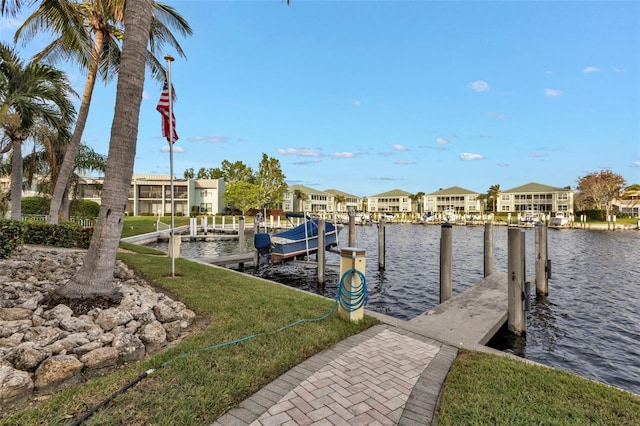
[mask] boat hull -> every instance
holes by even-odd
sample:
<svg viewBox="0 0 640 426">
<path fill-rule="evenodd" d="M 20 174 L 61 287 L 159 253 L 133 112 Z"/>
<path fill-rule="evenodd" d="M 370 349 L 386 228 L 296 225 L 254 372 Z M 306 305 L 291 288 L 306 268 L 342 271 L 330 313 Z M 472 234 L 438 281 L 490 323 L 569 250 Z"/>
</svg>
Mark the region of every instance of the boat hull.
<svg viewBox="0 0 640 426">
<path fill-rule="evenodd" d="M 293 259 L 298 256 L 304 256 L 314 254 L 318 251 L 318 236 L 313 236 L 308 238 L 285 243 L 273 243 L 271 249 L 271 259 L 274 263 L 281 262 L 286 260 Z M 334 230 L 325 234 L 325 249 L 336 246 L 337 244 L 337 231 Z"/>
</svg>

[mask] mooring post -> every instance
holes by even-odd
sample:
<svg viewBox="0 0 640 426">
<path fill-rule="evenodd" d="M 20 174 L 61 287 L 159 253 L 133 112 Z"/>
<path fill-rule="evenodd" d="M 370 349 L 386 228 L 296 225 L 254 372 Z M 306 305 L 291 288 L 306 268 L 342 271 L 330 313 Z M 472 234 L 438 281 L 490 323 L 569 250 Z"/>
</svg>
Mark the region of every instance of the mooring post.
<svg viewBox="0 0 640 426">
<path fill-rule="evenodd" d="M 341 248 L 340 257 L 340 276 L 341 276 L 339 288 L 343 291 L 339 296 L 338 312 L 340 317 L 355 322 L 362 320 L 364 316 L 364 304 L 366 300 L 365 258 L 365 250 L 351 247 Z"/>
<path fill-rule="evenodd" d="M 189 231 L 189 235 L 193 237 L 194 236 L 197 234 L 197 218 L 193 217 L 191 217 L 190 220 Z"/>
<path fill-rule="evenodd" d="M 535 269 L 536 297 L 548 296 L 547 259 L 548 254 L 547 251 L 547 227 L 542 224 L 536 224 L 536 256 Z"/>
<path fill-rule="evenodd" d="M 349 225 L 348 223 L 349 228 L 348 233 L 348 246 L 351 247 L 355 247 L 356 243 L 355 232 L 355 211 L 351 210 L 348 215 L 349 219 Z"/>
<path fill-rule="evenodd" d="M 523 297 L 524 289 L 522 253 L 524 234 L 520 228 L 510 228 L 508 232 L 508 330 L 512 333 L 519 336 L 526 334 L 526 325 L 523 306 Z"/>
<path fill-rule="evenodd" d="M 239 217 L 238 227 L 239 249 L 239 253 L 244 253 L 246 248 L 245 235 L 244 231 L 245 229 L 245 219 L 244 215 Z"/>
<path fill-rule="evenodd" d="M 324 218 L 318 221 L 318 237 L 317 260 L 317 281 L 321 284 L 325 282 L 325 228 L 326 226 Z"/>
<path fill-rule="evenodd" d="M 201 219 L 201 223 L 203 230 L 203 234 L 206 235 L 208 231 L 208 218 L 207 216 L 203 216 Z"/>
<path fill-rule="evenodd" d="M 489 276 L 493 271 L 493 239 L 492 222 L 486 222 L 484 225 L 484 276 L 485 277 Z"/>
<path fill-rule="evenodd" d="M 440 303 L 441 303 L 451 298 L 452 294 L 452 233 L 453 225 L 446 221 L 441 227 L 440 252 Z"/>
<path fill-rule="evenodd" d="M 378 268 L 381 272 L 385 270 L 385 221 L 384 217 L 380 217 L 378 224 L 379 228 L 378 229 Z"/>
</svg>

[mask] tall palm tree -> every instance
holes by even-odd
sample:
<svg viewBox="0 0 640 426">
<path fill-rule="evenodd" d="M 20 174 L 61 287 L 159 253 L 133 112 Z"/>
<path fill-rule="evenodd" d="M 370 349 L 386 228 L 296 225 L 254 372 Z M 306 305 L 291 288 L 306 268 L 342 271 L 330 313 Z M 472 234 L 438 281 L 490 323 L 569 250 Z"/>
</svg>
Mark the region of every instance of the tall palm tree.
<svg viewBox="0 0 640 426">
<path fill-rule="evenodd" d="M 12 48 L 0 42 L 0 127 L 4 132 L 3 138 L 0 144 L 0 153 L 12 151 L 11 194 L 11 219 L 21 219 L 21 200 L 23 177 L 22 143 L 33 135 L 39 120 L 51 127 L 61 134 L 68 134 L 68 129 L 75 116 L 75 110 L 69 96 L 75 95 L 65 73 L 48 65 L 32 62 L 25 64 Z"/>
<path fill-rule="evenodd" d="M 344 195 L 340 194 L 336 194 L 335 196 L 334 194 L 334 200 L 336 204 L 336 211 L 339 212 L 340 212 L 340 205 L 346 201 L 346 197 Z"/>
<path fill-rule="evenodd" d="M 302 190 L 298 188 L 294 190 L 294 195 L 299 202 L 300 208 L 300 210 L 304 212 L 304 204 L 308 199 L 308 195 Z"/>
<path fill-rule="evenodd" d="M 124 29 L 123 24 L 125 4 L 124 0 L 83 0 L 79 1 L 60 0 L 56 1 L 42 1 L 39 8 L 29 16 L 15 34 L 15 40 L 29 41 L 40 31 L 51 31 L 59 35 L 33 59 L 55 62 L 62 60 L 75 62 L 88 71 L 76 125 L 59 172 L 51 202 L 50 223 L 58 223 L 61 204 L 68 187 L 74 164 L 86 123 L 96 80 L 100 78 L 106 83 L 119 73 L 121 54 L 120 46 Z M 149 48 L 146 61 L 152 76 L 161 82 L 166 79 L 164 67 L 156 55 L 167 44 L 174 48 L 181 57 L 186 56 L 171 31 L 171 28 L 184 36 L 192 34 L 192 30 L 186 21 L 174 8 L 157 2 L 153 2 L 153 16 L 149 37 Z"/>
<path fill-rule="evenodd" d="M 492 210 L 494 212 L 496 212 L 496 208 L 498 196 L 500 193 L 500 185 L 498 184 L 494 184 L 496 185 L 491 185 L 487 193 L 488 197 L 493 201 Z"/>
<path fill-rule="evenodd" d="M 102 297 L 118 301 L 121 296 L 113 285 L 113 275 L 116 255 L 122 230 L 124 212 L 129 192 L 136 150 L 139 115 L 145 76 L 145 66 L 152 16 L 152 3 L 148 0 L 127 0 L 125 12 L 125 25 L 127 30 L 123 40 L 120 74 L 118 79 L 115 112 L 112 124 L 106 172 L 102 193 L 100 210 L 89 249 L 82 265 L 70 279 L 56 290 L 58 296 L 70 299 L 96 300 Z"/>
</svg>

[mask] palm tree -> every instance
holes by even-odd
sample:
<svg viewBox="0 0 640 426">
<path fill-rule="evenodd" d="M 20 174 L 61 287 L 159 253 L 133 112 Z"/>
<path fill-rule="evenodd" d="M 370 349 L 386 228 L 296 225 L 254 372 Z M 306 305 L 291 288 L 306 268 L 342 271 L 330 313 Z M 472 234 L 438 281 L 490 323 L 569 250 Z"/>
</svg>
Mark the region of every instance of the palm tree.
<svg viewBox="0 0 640 426">
<path fill-rule="evenodd" d="M 304 204 L 308 199 L 308 195 L 302 190 L 298 188 L 294 190 L 294 195 L 299 202 L 300 208 L 301 211 L 304 212 Z"/>
<path fill-rule="evenodd" d="M 95 83 L 98 77 L 107 83 L 119 72 L 121 60 L 120 42 L 123 33 L 124 1 L 90 0 L 74 1 L 60 0 L 58 1 L 43 1 L 35 12 L 29 16 L 15 34 L 16 41 L 22 38 L 24 42 L 31 40 L 40 30 L 51 31 L 60 35 L 33 58 L 55 62 L 61 60 L 74 61 L 87 71 L 87 76 L 80 106 L 77 122 L 63 161 L 51 200 L 50 223 L 58 223 L 61 204 L 68 187 L 88 115 Z M 172 7 L 153 1 L 153 17 L 149 37 L 149 49 L 146 62 L 153 77 L 160 81 L 165 81 L 165 70 L 156 54 L 166 43 L 173 47 L 180 56 L 186 57 L 179 44 L 172 34 L 170 28 L 184 35 L 191 35 L 192 31 L 187 22 Z"/>
<path fill-rule="evenodd" d="M 71 94 L 75 95 L 65 73 L 48 65 L 32 62 L 25 64 L 10 47 L 0 43 L 0 127 L 5 132 L 0 147 L 0 153 L 12 152 L 11 193 L 11 219 L 21 219 L 21 200 L 23 177 L 23 166 L 22 145 L 24 141 L 33 136 L 39 120 L 56 130 L 60 134 L 68 134 L 68 129 L 75 116 L 75 110 L 69 98 Z"/>
<path fill-rule="evenodd" d="M 417 202 L 418 202 L 418 212 L 421 217 L 423 210 L 423 206 L 424 196 L 427 195 L 423 192 L 421 191 L 415 194 Z"/>
<path fill-rule="evenodd" d="M 344 195 L 340 194 L 336 194 L 335 196 L 334 194 L 334 200 L 336 204 L 336 211 L 339 212 L 340 210 L 340 205 L 346 201 L 346 197 Z"/>
<path fill-rule="evenodd" d="M 496 205 L 498 196 L 500 192 L 500 184 L 491 185 L 487 193 L 488 197 L 493 200 L 492 211 L 496 213 Z"/>
<path fill-rule="evenodd" d="M 124 212 L 129 192 L 136 149 L 139 115 L 145 76 L 145 67 L 152 17 L 152 4 L 146 0 L 128 0 L 126 4 L 125 19 L 126 33 L 123 40 L 120 74 L 118 79 L 115 112 L 111 130 L 111 136 L 100 210 L 89 249 L 82 265 L 70 279 L 55 291 L 59 297 L 71 299 L 96 300 L 103 298 L 118 301 L 121 297 L 113 285 L 113 275 L 116 255 L 122 230 Z"/>
</svg>

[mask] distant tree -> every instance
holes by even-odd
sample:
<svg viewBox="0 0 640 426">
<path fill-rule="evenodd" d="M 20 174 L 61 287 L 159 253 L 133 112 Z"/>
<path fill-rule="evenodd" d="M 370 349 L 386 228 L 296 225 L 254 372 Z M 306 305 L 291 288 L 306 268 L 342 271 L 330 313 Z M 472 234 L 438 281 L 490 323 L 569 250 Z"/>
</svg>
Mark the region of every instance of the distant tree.
<svg viewBox="0 0 640 426">
<path fill-rule="evenodd" d="M 259 186 L 253 183 L 244 181 L 236 181 L 226 186 L 224 194 L 224 198 L 228 205 L 232 206 L 233 209 L 239 209 L 242 213 L 244 215 L 248 209 L 259 207 Z"/>
<path fill-rule="evenodd" d="M 190 168 L 185 170 L 183 175 L 184 177 L 184 179 L 193 179 L 195 176 L 195 172 L 193 168 Z"/>
<path fill-rule="evenodd" d="M 622 191 L 627 181 L 620 175 L 608 170 L 602 170 L 597 172 L 593 172 L 579 178 L 577 182 L 577 190 L 579 193 L 579 198 L 584 202 L 585 206 L 601 210 L 605 209 L 608 216 L 612 208 L 613 201 L 622 195 Z"/>
<path fill-rule="evenodd" d="M 245 164 L 241 161 L 237 161 L 233 163 L 227 160 L 223 160 L 221 164 L 221 172 L 226 184 L 230 184 L 238 181 L 253 182 L 255 181 L 255 177 L 253 169 Z"/>
<path fill-rule="evenodd" d="M 259 196 L 259 207 L 274 207 L 282 202 L 287 189 L 287 185 L 285 181 L 286 177 L 282 171 L 279 160 L 267 156 L 267 154 L 263 153 L 258 172 L 256 176 L 256 184 L 260 187 Z"/>
<path fill-rule="evenodd" d="M 419 214 L 421 215 L 423 211 L 423 206 L 424 196 L 427 195 L 423 192 L 421 191 L 415 194 L 417 203 L 418 211 Z"/>
<path fill-rule="evenodd" d="M 486 202 L 487 198 L 488 200 L 488 195 L 486 194 L 479 194 L 476 198 L 479 202 L 479 206 L 481 214 L 487 209 Z"/>
<path fill-rule="evenodd" d="M 308 195 L 302 190 L 298 188 L 294 190 L 294 194 L 295 198 L 299 201 L 300 205 L 300 210 L 304 212 L 304 204 L 308 199 Z"/>
<path fill-rule="evenodd" d="M 362 210 L 366 212 L 368 211 L 368 198 L 366 197 L 365 196 L 362 200 Z"/>
<path fill-rule="evenodd" d="M 335 196 L 334 194 L 334 200 L 336 204 L 336 211 L 340 211 L 340 205 L 346 201 L 346 197 L 344 195 L 340 194 L 336 194 Z"/>
<path fill-rule="evenodd" d="M 495 212 L 496 210 L 497 200 L 500 193 L 500 185 L 498 184 L 494 184 L 496 185 L 491 185 L 488 191 L 487 190 L 488 199 L 493 201 L 492 202 L 492 211 Z"/>
</svg>

